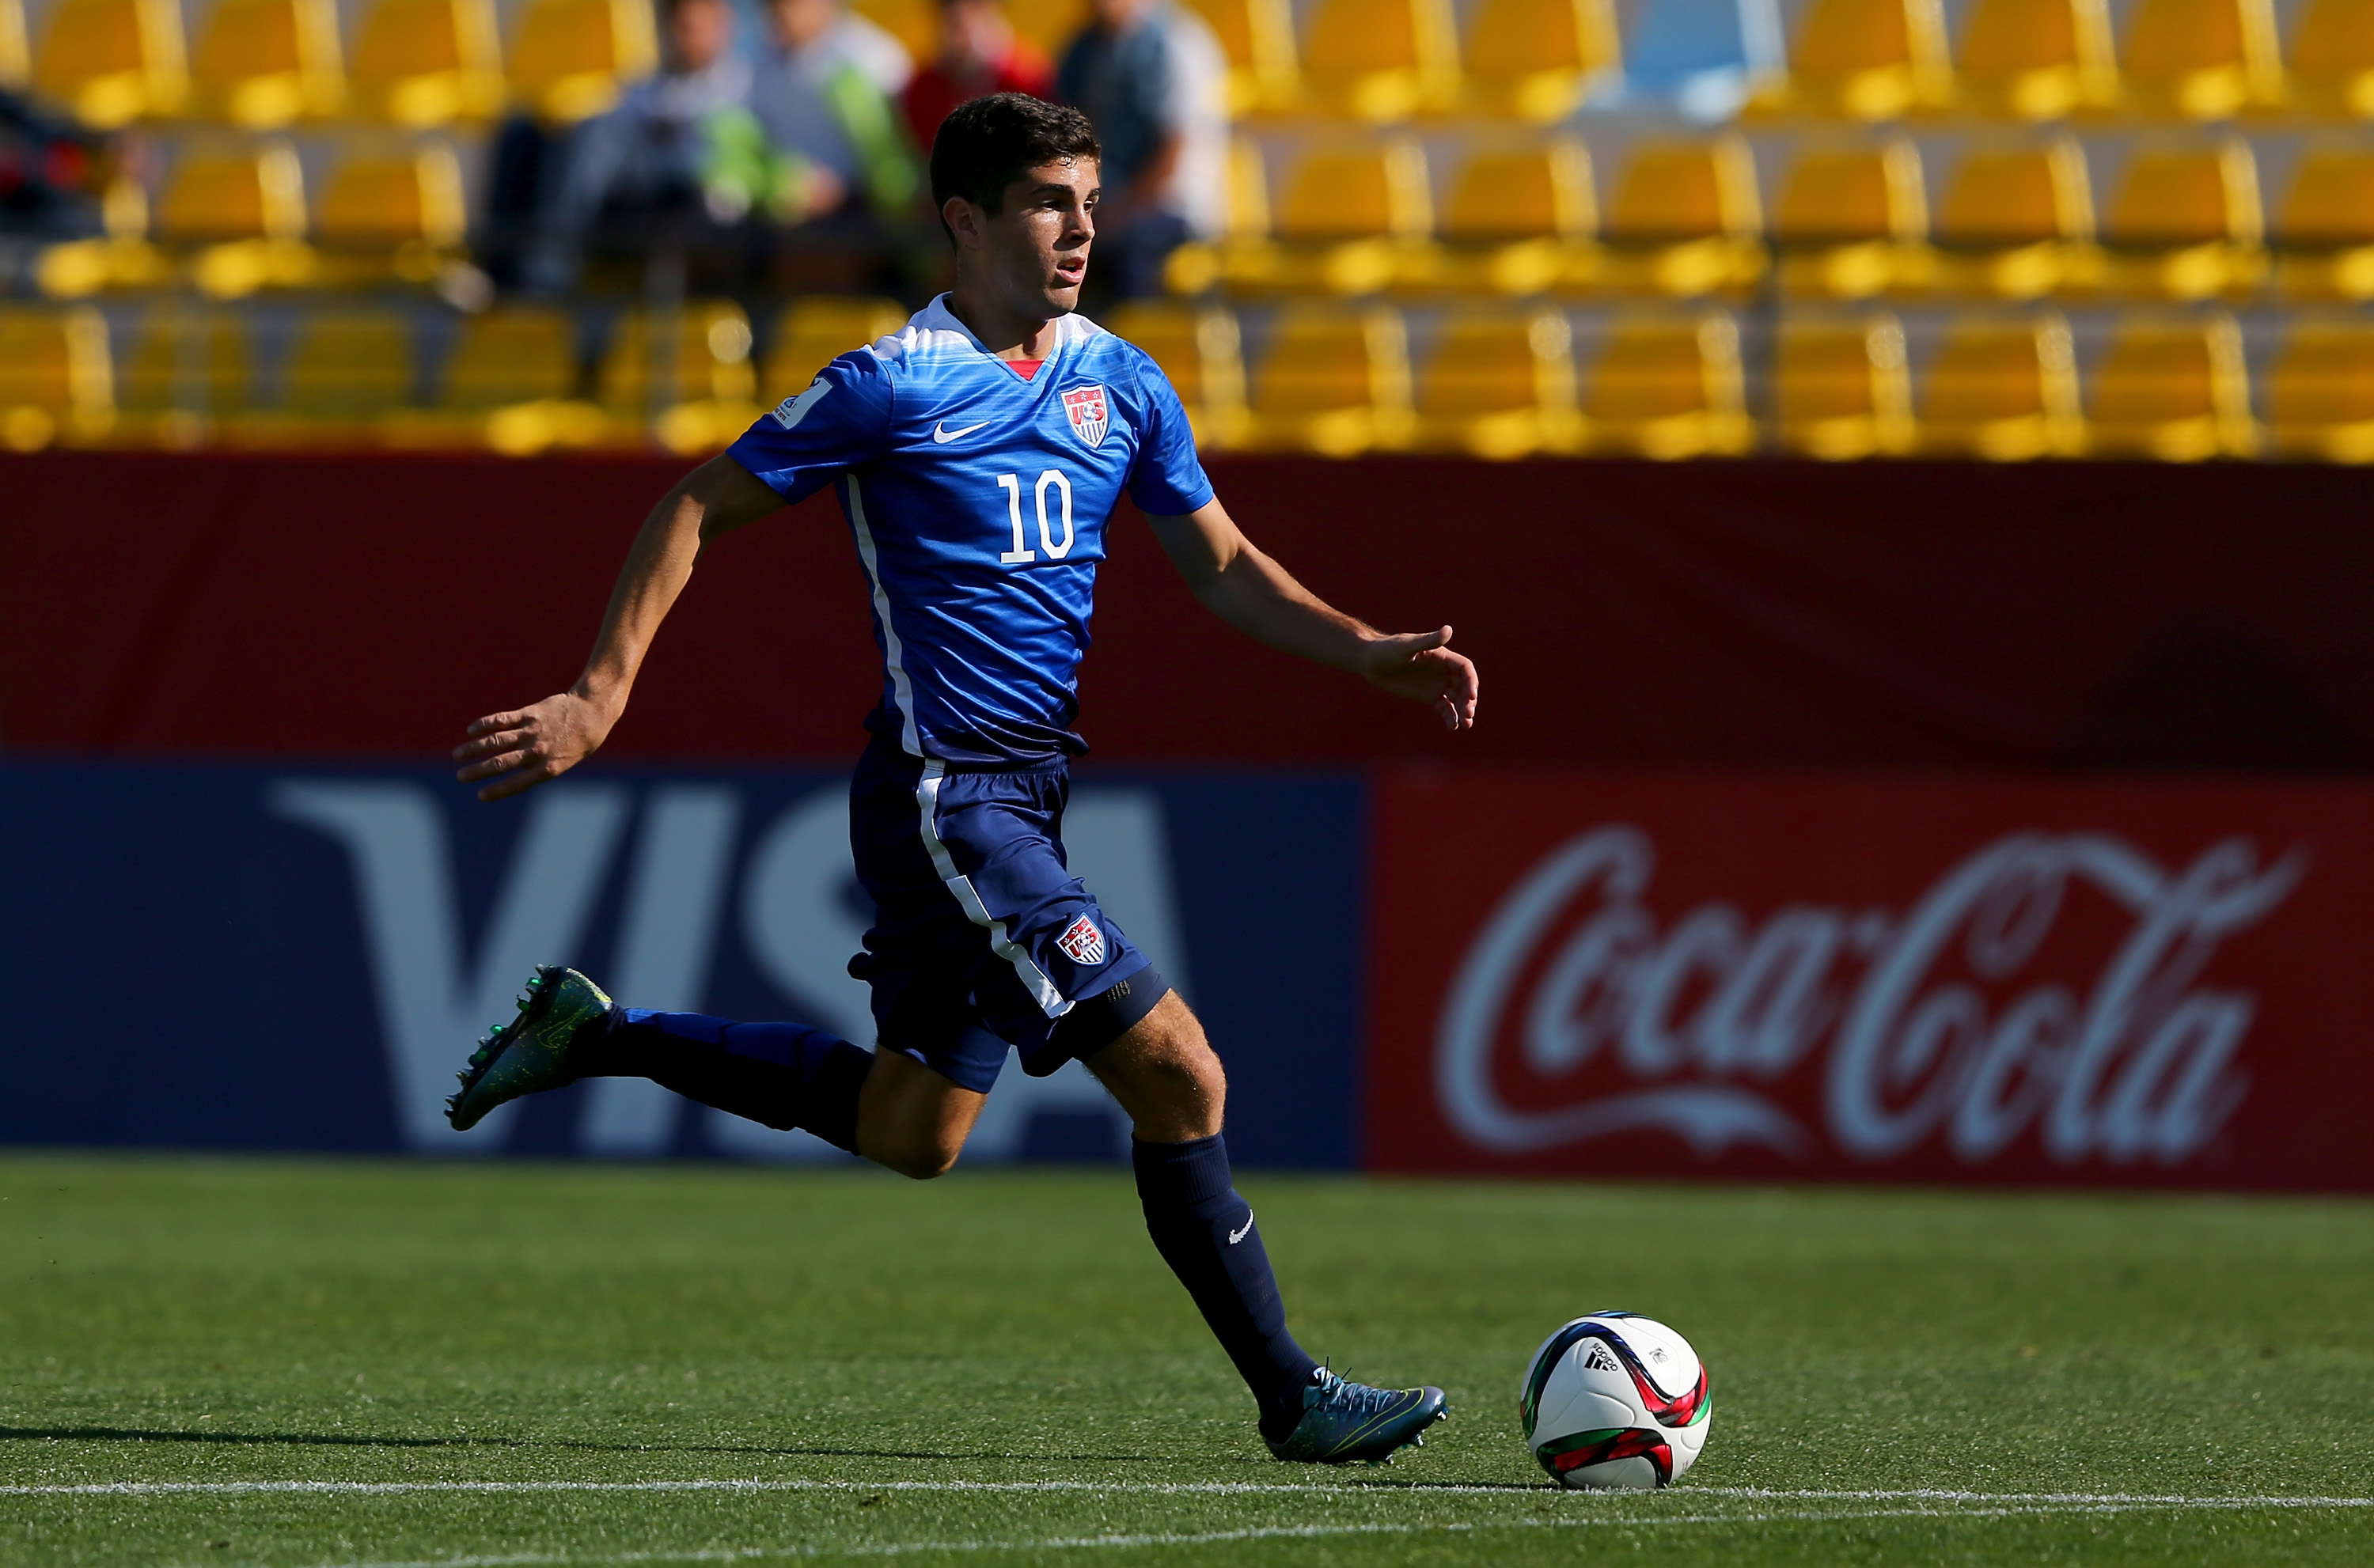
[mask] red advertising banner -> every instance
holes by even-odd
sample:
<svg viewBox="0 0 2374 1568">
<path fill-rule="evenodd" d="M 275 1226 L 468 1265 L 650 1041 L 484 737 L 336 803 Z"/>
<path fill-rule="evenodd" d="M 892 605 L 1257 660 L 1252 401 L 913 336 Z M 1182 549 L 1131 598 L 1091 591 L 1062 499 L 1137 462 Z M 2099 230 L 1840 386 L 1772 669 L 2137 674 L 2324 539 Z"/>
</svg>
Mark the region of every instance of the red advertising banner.
<svg viewBox="0 0 2374 1568">
<path fill-rule="evenodd" d="M 2333 1189 L 2374 1189 L 2374 786 L 2254 782 L 2077 782 L 1411 771 L 1380 778 L 1375 793 L 1370 1049 L 1364 1164 L 1398 1172 L 1672 1176 Z"/>
</svg>

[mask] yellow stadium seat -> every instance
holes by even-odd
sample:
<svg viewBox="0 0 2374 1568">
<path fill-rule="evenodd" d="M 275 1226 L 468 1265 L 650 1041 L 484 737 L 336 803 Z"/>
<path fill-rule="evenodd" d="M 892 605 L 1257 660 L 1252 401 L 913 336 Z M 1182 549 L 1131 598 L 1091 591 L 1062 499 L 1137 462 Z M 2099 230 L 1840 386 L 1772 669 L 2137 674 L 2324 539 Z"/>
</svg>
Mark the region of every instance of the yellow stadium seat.
<svg viewBox="0 0 2374 1568">
<path fill-rule="evenodd" d="M 23 0 L 0 0 L 0 88 L 21 89 L 29 83 L 31 76 L 31 54 L 27 31 Z"/>
<path fill-rule="evenodd" d="M 1605 248 L 1581 257 L 1561 281 L 1568 287 L 1693 296 L 1746 287 L 1761 276 L 1766 267 L 1760 205 L 1752 157 L 1745 139 L 1730 135 L 1705 142 L 1647 142 L 1631 150 L 1603 222 Z"/>
<path fill-rule="evenodd" d="M 284 141 L 269 140 L 253 143 L 192 146 L 169 175 L 158 208 L 156 232 L 168 245 L 191 252 L 192 278 L 203 292 L 218 298 L 238 298 L 267 287 L 296 287 L 310 281 L 313 257 L 304 240 L 307 219 L 301 169 L 294 147 Z"/>
<path fill-rule="evenodd" d="M 1924 279 L 1903 278 L 1944 291 L 2029 299 L 2053 291 L 2073 274 L 2091 267 L 2095 220 L 2086 158 L 2075 141 L 2063 136 L 2043 145 L 1976 148 L 1965 156 L 1956 170 L 1932 230 L 1937 249 Z"/>
<path fill-rule="evenodd" d="M 597 375 L 598 395 L 618 435 L 648 429 L 666 449 L 685 455 L 723 449 L 759 415 L 755 370 L 751 361 L 752 333 L 741 307 L 728 300 L 690 300 L 661 318 L 641 308 L 627 311 L 615 325 Z"/>
<path fill-rule="evenodd" d="M 580 377 L 577 324 L 565 311 L 547 306 L 507 305 L 464 320 L 444 366 L 435 406 L 428 410 L 391 407 L 379 418 L 379 439 L 397 448 L 486 448 L 508 455 L 531 455 L 552 448 L 594 446 L 611 433 L 611 422 L 599 405 L 576 396 Z"/>
<path fill-rule="evenodd" d="M 1863 120 L 1894 119 L 1915 108 L 1943 104 L 1951 98 L 1952 74 L 1941 0 L 1812 0 L 1789 47 L 1789 72 L 1751 98 L 1751 108 L 1759 111 L 1802 111 L 1839 114 Z"/>
<path fill-rule="evenodd" d="M 1392 138 L 1344 142 L 1322 138 L 1293 151 L 1268 236 L 1224 239 L 1217 250 L 1217 272 L 1229 290 L 1247 293 L 1319 292 L 1354 294 L 1378 291 L 1404 268 L 1408 255 L 1424 245 L 1432 219 L 1425 152 L 1414 139 Z"/>
<path fill-rule="evenodd" d="M 253 370 L 252 351 L 246 324 L 229 310 L 164 307 L 148 312 L 140 325 L 119 387 L 119 415 L 113 438 L 130 443 L 185 450 L 211 442 L 219 421 L 249 405 Z"/>
<path fill-rule="evenodd" d="M 760 376 L 760 399 L 774 404 L 805 390 L 831 359 L 900 330 L 910 314 L 898 301 L 887 298 L 816 296 L 793 301 L 779 315 Z"/>
<path fill-rule="evenodd" d="M 1451 106 L 1459 92 L 1457 45 L 1451 0 L 1318 0 L 1302 41 L 1303 103 L 1313 110 L 1376 122 L 1399 120 L 1422 108 Z"/>
<path fill-rule="evenodd" d="M 2141 149 L 2132 157 L 2102 231 L 2106 253 L 2099 277 L 2077 280 L 2118 293 L 2193 299 L 2249 290 L 2264 276 L 2268 267 L 2255 162 L 2248 143 L 2235 137 L 2214 146 Z"/>
<path fill-rule="evenodd" d="M 1442 323 L 1418 381 L 1416 444 L 1425 449 L 1497 460 L 1519 458 L 1541 451 L 1570 451 L 1581 446 L 1581 426 L 1576 404 L 1570 324 L 1561 312 L 1547 309 L 1526 310 L 1476 307 L 1452 311 Z"/>
<path fill-rule="evenodd" d="M 107 435 L 115 418 L 115 395 L 106 320 L 94 307 L 0 307 L 0 449 L 20 451 L 39 450 L 60 439 L 90 439 Z"/>
<path fill-rule="evenodd" d="M 84 123 L 105 130 L 119 127 L 140 118 L 173 112 L 186 98 L 188 83 L 181 13 L 176 0 L 55 0 L 32 64 L 31 80 L 35 88 L 68 104 Z"/>
<path fill-rule="evenodd" d="M 1005 0 L 1005 9 L 1017 34 L 1036 44 L 1051 60 L 1059 61 L 1069 45 L 1093 20 L 1092 0 Z"/>
<path fill-rule="evenodd" d="M 938 0 L 854 0 L 850 8 L 897 38 L 917 63 L 929 61 L 937 56 L 940 41 Z"/>
<path fill-rule="evenodd" d="M 1192 240 L 1176 248 L 1165 263 L 1164 285 L 1170 293 L 1189 295 L 1205 293 L 1222 279 L 1224 251 L 1242 250 L 1271 236 L 1271 222 L 1265 159 L 1260 144 L 1248 136 L 1236 136 L 1230 142 L 1227 171 L 1226 232 L 1218 241 Z"/>
<path fill-rule="evenodd" d="M 2106 106 L 2117 100 L 2118 86 L 2114 41 L 2107 0 L 1978 0 L 1965 29 L 1957 60 L 1956 97 L 1958 104 L 1984 114 L 2006 114 L 2025 120 L 2055 120 L 2077 110 Z"/>
<path fill-rule="evenodd" d="M 227 445 L 254 449 L 373 447 L 378 444 L 382 419 L 410 400 L 416 380 L 409 322 L 389 311 L 335 310 L 311 314 L 300 324 L 284 366 L 278 407 L 250 411 L 225 422 L 221 437 Z"/>
<path fill-rule="evenodd" d="M 1914 437 L 1904 335 L 1900 323 L 1889 314 L 1849 318 L 1792 318 L 1782 322 L 1779 337 L 1775 385 L 1780 439 L 1792 451 L 1824 460 L 1845 460 L 1910 451 Z"/>
<path fill-rule="evenodd" d="M 2282 99 L 2283 83 L 2278 34 L 2272 0 L 2141 0 L 2130 20 L 2121 66 L 2124 100 L 2133 108 L 2201 119 L 2226 119 L 2251 107 L 2274 104 Z"/>
<path fill-rule="evenodd" d="M 1848 298 L 1864 298 L 1885 291 L 1900 276 L 1919 270 L 1928 226 L 1925 189 L 1919 152 L 1910 141 L 1898 138 L 1880 146 L 1816 148 L 1800 157 L 1787 173 L 1772 221 L 1772 238 L 1782 253 L 1780 276 L 1783 289 L 1793 294 Z"/>
<path fill-rule="evenodd" d="M 2270 432 L 2274 448 L 2285 456 L 2352 463 L 2374 463 L 2374 324 L 2354 320 L 2338 322 L 2305 322 L 2293 328 L 2269 376 Z"/>
<path fill-rule="evenodd" d="M 1594 263 L 1596 215 L 1588 150 L 1578 138 L 1558 136 L 1528 146 L 1485 146 L 1473 149 L 1456 170 L 1437 224 L 1438 244 L 1410 251 L 1402 282 L 1411 287 L 1516 295 L 1541 293 L 1569 273 L 1584 273 Z"/>
<path fill-rule="evenodd" d="M 2333 148 L 2312 151 L 2302 158 L 2279 223 L 2278 285 L 2284 294 L 2294 298 L 2374 299 L 2374 151 Z"/>
<path fill-rule="evenodd" d="M 510 53 L 510 80 L 516 97 L 547 120 L 568 123 L 605 111 L 617 101 L 622 85 L 656 68 L 657 52 L 652 8 L 639 0 L 531 0 L 513 34 Z"/>
<path fill-rule="evenodd" d="M 361 283 L 390 276 L 410 283 L 429 283 L 459 254 L 466 222 L 459 162 L 452 145 L 434 140 L 411 146 L 350 153 L 335 168 L 314 219 L 313 233 L 319 251 L 317 282 Z"/>
<path fill-rule="evenodd" d="M 1221 449 L 1244 443 L 1248 424 L 1240 326 L 1234 313 L 1217 306 L 1171 301 L 1135 300 L 1121 303 L 1106 321 L 1111 330 L 1153 357 L 1180 395 L 1200 442 Z"/>
<path fill-rule="evenodd" d="M 1266 351 L 1252 375 L 1247 444 L 1268 449 L 1313 451 L 1327 456 L 1351 456 L 1369 450 L 1404 446 L 1414 432 L 1405 332 L 1400 312 L 1382 305 L 1358 307 L 1309 301 L 1287 304 L 1278 313 Z"/>
<path fill-rule="evenodd" d="M 2135 319 L 2121 324 L 2092 382 L 2087 427 L 2089 450 L 2103 456 L 2139 456 L 2171 462 L 2195 462 L 2216 456 L 2248 457 L 2257 450 L 2240 332 L 2233 318 L 2221 312 L 2201 320 Z"/>
<path fill-rule="evenodd" d="M 2297 106 L 2315 111 L 2374 118 L 2374 7 L 2360 0 L 2309 0 L 2309 8 L 2300 23 L 2293 47 L 2288 98 Z"/>
<path fill-rule="evenodd" d="M 1241 115 L 1262 108 L 1290 108 L 1297 99 L 1299 82 L 1292 9 L 1288 0 L 1185 0 L 1213 29 L 1229 63 L 1229 106 L 1232 113 Z"/>
<path fill-rule="evenodd" d="M 1669 461 L 1710 455 L 1740 455 L 1753 448 L 1754 426 L 1745 413 L 1737 326 L 1726 312 L 1711 311 L 1689 317 L 1645 317 L 1617 322 L 1589 375 L 1589 390 L 1583 409 L 1585 439 L 1590 449 Z"/>
<path fill-rule="evenodd" d="M 337 109 L 345 94 L 335 0 L 217 0 L 191 70 L 194 104 L 201 112 L 251 128 L 276 128 L 305 116 L 325 115 Z"/>
<path fill-rule="evenodd" d="M 489 0 L 375 0 L 360 30 L 350 67 L 352 101 L 366 113 L 408 126 L 432 126 L 490 116 L 501 107 L 505 93 L 493 6 Z"/>
<path fill-rule="evenodd" d="M 1922 381 L 1917 415 L 1917 441 L 1922 451 L 2004 462 L 2082 454 L 2084 439 L 2072 340 L 2066 322 L 2054 312 L 2021 319 L 1980 318 L 1954 325 Z"/>
<path fill-rule="evenodd" d="M 1464 102 L 1473 111 L 1543 123 L 1563 119 L 1579 105 L 1593 76 L 1620 65 L 1621 53 L 1612 0 L 1476 0 L 1467 29 L 1463 58 L 1466 71 Z"/>
</svg>

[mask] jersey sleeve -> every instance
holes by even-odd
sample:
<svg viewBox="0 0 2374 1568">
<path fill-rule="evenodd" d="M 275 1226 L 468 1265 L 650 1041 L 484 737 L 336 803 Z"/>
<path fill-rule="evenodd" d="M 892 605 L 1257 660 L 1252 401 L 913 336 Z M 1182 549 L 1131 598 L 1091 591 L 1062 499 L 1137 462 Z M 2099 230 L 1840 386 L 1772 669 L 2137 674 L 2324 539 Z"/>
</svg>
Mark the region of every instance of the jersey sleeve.
<svg viewBox="0 0 2374 1568">
<path fill-rule="evenodd" d="M 834 358 L 806 389 L 760 417 L 727 449 L 727 455 L 790 502 L 797 502 L 831 483 L 840 473 L 883 455 L 888 449 L 891 432 L 891 383 L 885 362 L 871 350 L 860 349 Z"/>
<path fill-rule="evenodd" d="M 1146 401 L 1146 426 L 1125 488 L 1139 510 L 1155 516 L 1177 516 L 1193 512 L 1214 499 L 1215 491 L 1198 459 L 1192 427 L 1182 404 L 1167 377 L 1149 357 L 1141 362 L 1140 380 Z"/>
</svg>

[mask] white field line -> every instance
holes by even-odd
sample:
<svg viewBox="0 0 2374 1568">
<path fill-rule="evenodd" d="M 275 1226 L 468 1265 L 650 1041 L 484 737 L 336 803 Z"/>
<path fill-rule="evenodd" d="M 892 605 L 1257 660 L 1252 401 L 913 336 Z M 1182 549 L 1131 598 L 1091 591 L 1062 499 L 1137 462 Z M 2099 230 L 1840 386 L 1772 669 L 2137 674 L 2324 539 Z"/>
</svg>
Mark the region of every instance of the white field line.
<svg viewBox="0 0 2374 1568">
<path fill-rule="evenodd" d="M 1097 1495 L 1162 1495 L 1507 1496 L 1532 1500 L 1559 1493 L 1554 1487 L 1346 1480 L 1339 1483 L 914 1480 L 862 1480 L 801 1478 L 793 1479 L 701 1479 L 617 1481 L 562 1480 L 469 1480 L 362 1481 L 289 1480 L 25 1484 L 0 1485 L 0 1497 L 129 1497 L 288 1495 L 369 1496 L 439 1493 L 892 1492 L 1068 1493 Z M 2065 1492 L 1986 1492 L 1951 1489 L 1859 1490 L 1785 1489 L 1689 1485 L 1661 1494 L 1671 1498 L 1716 1497 L 1792 1503 L 1873 1502 L 2096 1506 L 2353 1509 L 2374 1508 L 2374 1496 L 2229 1495 Z M 1647 1498 L 1656 1493 L 1602 1494 Z"/>
<path fill-rule="evenodd" d="M 769 1559 L 872 1558 L 934 1553 L 1006 1553 L 1179 1547 L 1267 1539 L 1472 1533 L 1489 1530 L 1656 1527 L 1817 1523 L 1901 1518 L 1975 1519 L 2105 1515 L 2193 1508 L 2243 1509 L 2274 1503 L 2311 1506 L 2306 1499 L 2138 1499 L 1969 1508 L 1927 1506 L 1554 1519 L 1263 1527 L 1201 1532 L 1157 1532 L 1031 1539 L 829 1544 L 801 1543 L 782 1546 L 589 1554 L 535 1553 L 455 1557 L 404 1562 L 353 1562 L 320 1564 L 316 1568 L 535 1568 L 539 1565 L 613 1565 L 680 1562 L 730 1562 Z M 2374 1500 L 2325 1501 L 2322 1506 L 2366 1506 Z"/>
</svg>

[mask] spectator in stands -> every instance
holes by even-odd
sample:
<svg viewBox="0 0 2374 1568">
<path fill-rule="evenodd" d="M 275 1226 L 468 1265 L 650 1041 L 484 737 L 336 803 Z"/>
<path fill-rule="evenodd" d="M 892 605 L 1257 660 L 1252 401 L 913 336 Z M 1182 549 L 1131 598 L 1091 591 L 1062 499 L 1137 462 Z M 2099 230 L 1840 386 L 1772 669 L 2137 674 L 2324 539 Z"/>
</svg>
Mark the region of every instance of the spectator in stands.
<svg viewBox="0 0 2374 1568">
<path fill-rule="evenodd" d="M 1228 133 L 1225 55 L 1206 23 L 1175 0 L 1095 0 L 1095 22 L 1068 47 L 1057 74 L 1057 92 L 1089 116 L 1104 150 L 1096 266 L 1090 276 L 1125 298 L 1159 291 L 1163 260 L 1186 239 L 1216 236 L 1224 221 Z"/>
<path fill-rule="evenodd" d="M 705 237 L 686 230 L 738 222 L 731 196 L 714 212 L 704 180 L 718 130 L 746 111 L 752 84 L 751 68 L 733 52 L 735 19 L 732 0 L 663 0 L 664 68 L 631 87 L 617 108 L 580 127 L 565 149 L 559 179 L 546 213 L 542 240 L 529 258 L 525 280 L 533 287 L 558 290 L 575 283 L 585 247 L 623 240 L 639 245 L 661 231 L 693 245 Z"/>
<path fill-rule="evenodd" d="M 847 11 L 840 0 L 769 0 L 770 43 L 757 70 L 751 109 L 777 153 L 802 160 L 815 170 L 818 195 L 803 216 L 816 218 L 857 204 L 883 220 L 910 216 L 921 188 L 920 167 L 893 104 L 912 76 L 912 64 L 899 41 L 871 22 Z"/>
<path fill-rule="evenodd" d="M 998 0 L 940 0 L 940 52 L 936 59 L 918 72 L 904 91 L 904 108 L 916 146 L 928 150 L 942 121 L 957 104 L 998 92 L 1017 92 L 1043 99 L 1052 96 L 1053 66 L 1034 44 L 1017 36 Z"/>
</svg>

